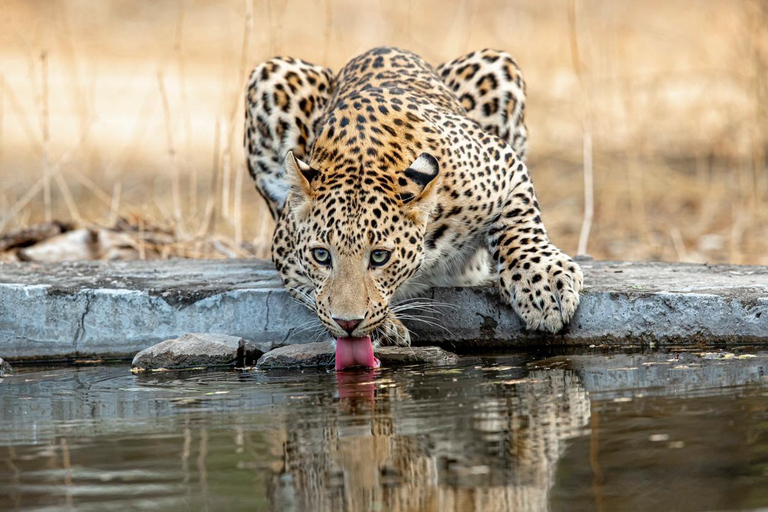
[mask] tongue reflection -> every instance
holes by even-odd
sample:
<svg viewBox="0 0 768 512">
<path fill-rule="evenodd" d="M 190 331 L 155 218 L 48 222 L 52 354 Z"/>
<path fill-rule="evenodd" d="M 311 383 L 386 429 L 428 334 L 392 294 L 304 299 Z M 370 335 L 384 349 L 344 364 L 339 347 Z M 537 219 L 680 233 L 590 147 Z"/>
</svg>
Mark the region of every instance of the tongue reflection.
<svg viewBox="0 0 768 512">
<path fill-rule="evenodd" d="M 355 366 L 361 366 L 371 368 L 378 368 L 380 365 L 380 361 L 374 357 L 372 343 L 370 336 L 357 338 L 351 337 L 343 337 L 337 338 L 335 370 L 341 370 Z"/>
</svg>

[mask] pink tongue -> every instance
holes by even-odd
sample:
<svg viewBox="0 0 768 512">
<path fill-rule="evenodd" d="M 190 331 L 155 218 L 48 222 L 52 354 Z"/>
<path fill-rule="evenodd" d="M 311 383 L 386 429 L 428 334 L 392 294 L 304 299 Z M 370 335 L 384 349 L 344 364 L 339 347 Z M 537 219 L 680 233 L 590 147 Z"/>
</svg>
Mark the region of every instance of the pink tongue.
<svg viewBox="0 0 768 512">
<path fill-rule="evenodd" d="M 357 338 L 349 337 L 343 337 L 337 338 L 336 351 L 336 360 L 335 365 L 336 371 L 355 366 L 361 366 L 371 368 L 378 368 L 380 365 L 380 361 L 374 357 L 372 344 L 370 336 Z"/>
</svg>

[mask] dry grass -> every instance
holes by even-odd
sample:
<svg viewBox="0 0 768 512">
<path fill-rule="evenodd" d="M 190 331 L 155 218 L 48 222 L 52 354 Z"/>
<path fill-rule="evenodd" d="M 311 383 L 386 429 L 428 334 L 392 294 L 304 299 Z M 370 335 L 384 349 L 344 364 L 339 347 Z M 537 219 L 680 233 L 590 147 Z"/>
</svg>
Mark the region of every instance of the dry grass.
<svg viewBox="0 0 768 512">
<path fill-rule="evenodd" d="M 246 176 L 242 151 L 242 91 L 249 67 L 273 54 L 289 54 L 339 69 L 348 58 L 377 44 L 392 44 L 413 49 L 435 64 L 475 48 L 497 47 L 515 54 L 528 80 L 527 119 L 531 134 L 530 165 L 552 239 L 570 253 L 584 247 L 596 258 L 674 260 L 768 264 L 768 7 L 761 0 L 645 0 L 528 0 L 379 2 L 346 0 L 167 1 L 157 2 L 66 0 L 42 3 L 12 0 L 5 3 L 0 34 L 0 200 L 0 232 L 53 218 L 87 226 L 112 225 L 123 217 L 136 226 L 159 226 L 173 239 L 160 256 L 209 257 L 267 255 L 273 221 Z M 584 222 L 586 200 L 592 196 L 591 230 Z"/>
</svg>

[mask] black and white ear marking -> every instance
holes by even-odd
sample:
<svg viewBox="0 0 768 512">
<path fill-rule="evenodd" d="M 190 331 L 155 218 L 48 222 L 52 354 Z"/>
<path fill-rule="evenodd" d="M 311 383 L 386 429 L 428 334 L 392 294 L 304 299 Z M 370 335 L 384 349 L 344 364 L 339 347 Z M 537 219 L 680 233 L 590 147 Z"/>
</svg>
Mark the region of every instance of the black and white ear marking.
<svg viewBox="0 0 768 512">
<path fill-rule="evenodd" d="M 291 204 L 291 208 L 298 216 L 304 216 L 308 212 L 307 208 L 315 194 L 315 190 L 319 185 L 319 171 L 310 167 L 309 165 L 296 158 L 292 151 L 288 151 L 285 160 L 285 172 L 287 181 L 290 185 L 291 194 L 287 197 Z"/>
<path fill-rule="evenodd" d="M 299 173 L 306 180 L 308 184 L 319 174 L 319 171 L 313 169 L 307 164 L 295 157 L 292 151 L 289 151 L 286 157 L 285 163 L 288 174 L 298 175 Z"/>
<path fill-rule="evenodd" d="M 417 184 L 422 189 L 428 185 L 438 174 L 439 170 L 438 162 L 433 156 L 428 153 L 422 153 L 404 172 L 405 176 Z"/>
<path fill-rule="evenodd" d="M 398 197 L 401 202 L 405 204 L 409 203 L 416 198 L 421 198 L 428 190 L 439 173 L 439 166 L 437 160 L 431 155 L 427 153 L 422 153 L 403 173 L 404 176 L 398 179 L 399 190 Z"/>
</svg>

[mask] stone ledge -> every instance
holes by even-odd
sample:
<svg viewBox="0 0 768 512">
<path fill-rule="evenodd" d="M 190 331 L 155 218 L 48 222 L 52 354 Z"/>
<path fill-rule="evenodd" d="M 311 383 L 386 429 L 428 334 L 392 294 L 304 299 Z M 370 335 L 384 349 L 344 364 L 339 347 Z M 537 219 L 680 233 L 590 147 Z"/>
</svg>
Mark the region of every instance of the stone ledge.
<svg viewBox="0 0 768 512">
<path fill-rule="evenodd" d="M 192 332 L 223 333 L 277 346 L 318 341 L 307 327 L 314 315 L 290 299 L 269 262 L 250 260 L 172 260 L 136 262 L 48 264 L 0 263 L 0 356 L 8 359 L 90 357 L 128 357 L 160 341 Z M 410 323 L 415 345 L 436 345 L 459 352 L 538 345 L 640 344 L 743 343 L 768 344 L 768 267 L 655 263 L 606 262 L 581 261 L 586 285 L 579 310 L 568 329 L 556 335 L 524 332 L 512 309 L 500 304 L 494 288 L 436 288 L 429 296 L 438 302 L 454 304 L 437 317 L 439 326 Z"/>
</svg>

